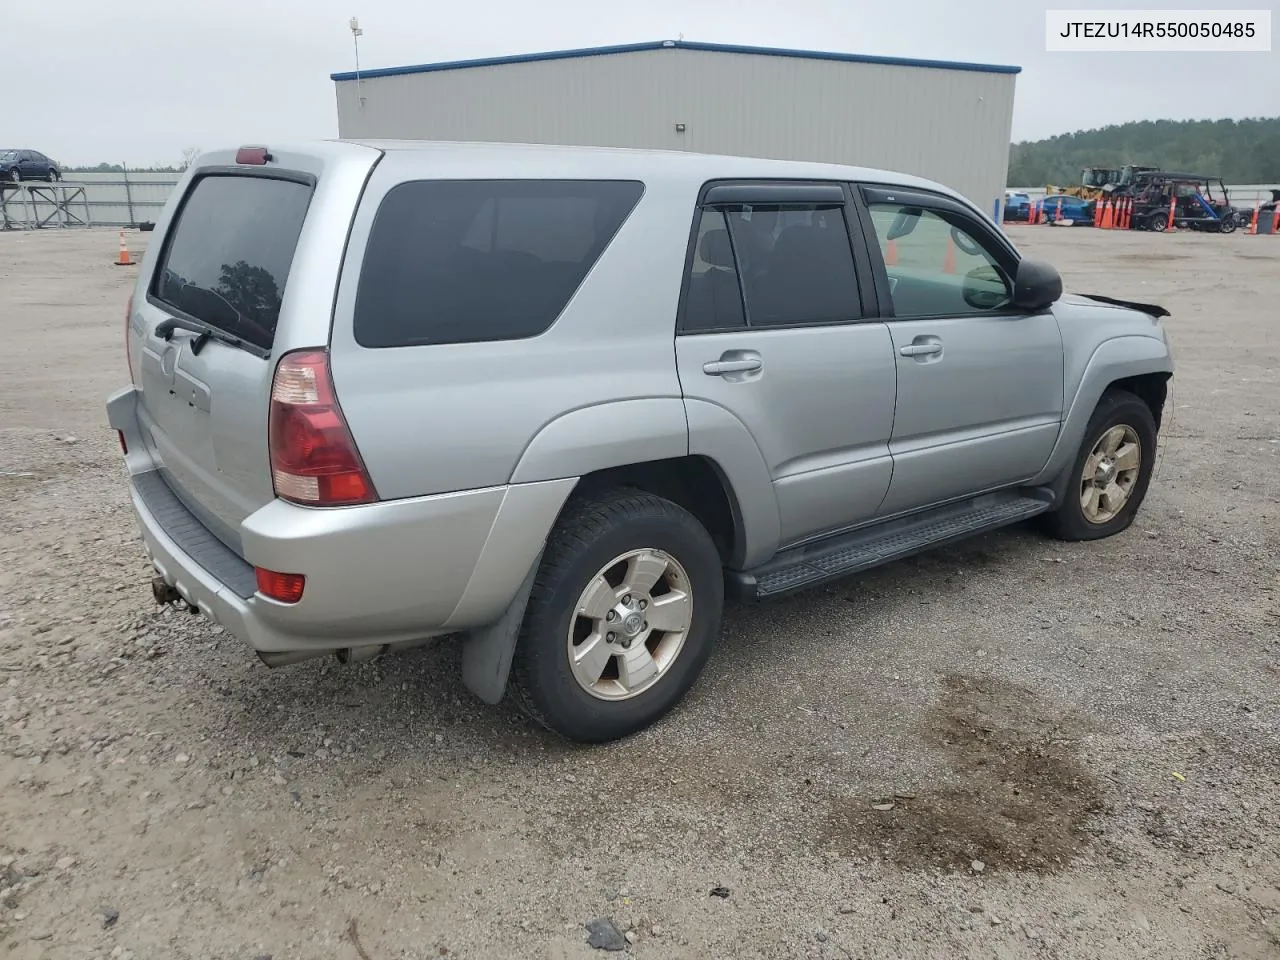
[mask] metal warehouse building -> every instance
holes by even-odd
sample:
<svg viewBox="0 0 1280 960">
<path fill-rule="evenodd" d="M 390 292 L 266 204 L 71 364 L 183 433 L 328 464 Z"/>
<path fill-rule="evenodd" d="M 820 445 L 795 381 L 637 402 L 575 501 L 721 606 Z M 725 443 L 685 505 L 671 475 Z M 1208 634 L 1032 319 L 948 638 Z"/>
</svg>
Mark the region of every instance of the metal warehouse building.
<svg viewBox="0 0 1280 960">
<path fill-rule="evenodd" d="M 884 168 L 928 177 L 958 190 L 992 213 L 1005 188 L 1017 67 L 734 46 L 682 41 L 646 43 L 332 74 L 336 87 L 340 137 L 354 139 L 415 139 L 524 142 L 687 150 L 695 152 L 834 162 Z"/>
</svg>

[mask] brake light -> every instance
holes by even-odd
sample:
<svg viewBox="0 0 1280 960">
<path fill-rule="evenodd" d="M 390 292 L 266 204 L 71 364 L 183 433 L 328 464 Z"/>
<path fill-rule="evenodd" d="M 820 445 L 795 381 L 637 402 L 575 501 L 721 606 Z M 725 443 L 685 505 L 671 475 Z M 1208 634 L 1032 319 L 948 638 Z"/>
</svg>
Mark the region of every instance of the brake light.
<svg viewBox="0 0 1280 960">
<path fill-rule="evenodd" d="M 272 384 L 269 419 L 269 450 L 275 495 L 281 499 L 312 506 L 353 505 L 375 501 L 377 496 L 334 393 L 326 350 L 306 350 L 284 355 L 278 364 Z"/>
<path fill-rule="evenodd" d="M 126 340 L 126 355 L 131 382 L 133 379 L 131 352 L 131 319 L 133 304 L 133 294 L 131 293 L 127 299 L 125 336 Z"/>
<path fill-rule="evenodd" d="M 301 574 L 280 573 L 255 566 L 255 571 L 258 591 L 267 597 L 282 603 L 291 604 L 299 602 L 303 595 L 305 584 L 305 576 Z"/>
<path fill-rule="evenodd" d="M 246 146 L 241 148 L 237 151 L 236 158 L 236 164 L 257 165 L 265 165 L 268 161 L 272 159 L 267 147 L 250 147 Z"/>
</svg>

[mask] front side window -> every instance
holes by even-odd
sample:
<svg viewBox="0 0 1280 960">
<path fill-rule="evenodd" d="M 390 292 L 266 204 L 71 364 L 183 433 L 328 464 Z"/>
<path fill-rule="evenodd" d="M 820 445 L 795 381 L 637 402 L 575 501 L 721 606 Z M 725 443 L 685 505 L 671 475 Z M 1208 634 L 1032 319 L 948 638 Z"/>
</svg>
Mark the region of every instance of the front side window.
<svg viewBox="0 0 1280 960">
<path fill-rule="evenodd" d="M 553 324 L 643 195 L 643 184 L 631 181 L 478 180 L 474 181 L 411 181 L 396 186 L 381 200 L 364 254 L 354 313 L 354 336 L 361 346 L 374 348 L 524 339 L 542 334 Z"/>
<path fill-rule="evenodd" d="M 963 216 L 949 212 L 944 214 L 924 207 L 898 203 L 872 203 L 870 212 L 888 276 L 895 316 L 901 318 L 968 315 L 1006 308 L 1011 304 L 1013 289 L 1008 273 L 976 237 L 976 232 L 966 228 Z"/>
</svg>

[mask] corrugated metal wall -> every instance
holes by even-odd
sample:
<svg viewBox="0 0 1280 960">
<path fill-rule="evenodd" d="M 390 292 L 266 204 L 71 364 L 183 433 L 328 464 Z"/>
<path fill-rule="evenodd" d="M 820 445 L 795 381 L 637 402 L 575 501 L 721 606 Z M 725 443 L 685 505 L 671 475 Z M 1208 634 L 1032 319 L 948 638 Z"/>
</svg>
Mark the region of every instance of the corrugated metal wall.
<svg viewBox="0 0 1280 960">
<path fill-rule="evenodd" d="M 959 190 L 988 212 L 1005 190 L 1016 76 L 1008 74 L 670 48 L 569 59 L 495 65 L 362 79 L 363 107 L 358 104 L 355 81 L 336 82 L 340 137 L 349 138 L 408 138 L 560 143 L 692 150 L 700 152 L 835 162 L 878 167 L 929 177 Z"/>
<path fill-rule="evenodd" d="M 56 193 L 67 196 L 67 209 L 74 218 L 85 219 L 93 226 L 132 226 L 140 222 L 157 219 L 169 195 L 181 177 L 180 173 L 128 172 L 80 173 L 69 171 L 64 174 L 63 186 Z M 10 198 L 7 212 L 10 228 L 27 228 L 33 219 L 47 228 L 57 228 L 63 221 L 74 224 L 76 220 L 60 215 L 53 204 L 42 199 L 39 193 L 30 195 L 25 208 L 15 195 L 6 190 L 6 197 Z M 83 188 L 83 193 L 77 193 L 76 187 Z"/>
</svg>

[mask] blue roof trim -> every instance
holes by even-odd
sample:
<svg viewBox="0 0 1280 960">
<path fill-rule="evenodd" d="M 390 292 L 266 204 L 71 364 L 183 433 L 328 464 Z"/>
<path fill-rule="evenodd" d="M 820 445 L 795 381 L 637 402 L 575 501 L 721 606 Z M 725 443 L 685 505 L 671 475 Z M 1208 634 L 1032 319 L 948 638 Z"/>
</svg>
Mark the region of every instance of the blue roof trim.
<svg viewBox="0 0 1280 960">
<path fill-rule="evenodd" d="M 710 52 L 731 53 L 818 60 L 1007 74 L 1019 74 L 1022 67 L 1014 66 L 881 56 L 683 41 L 654 41 L 649 42 L 516 55 L 365 70 L 360 71 L 359 78 L 365 79 L 520 63 L 526 63 L 638 52 L 672 48 Z M 354 81 L 358 75 L 352 71 L 331 73 L 331 81 Z"/>
</svg>

